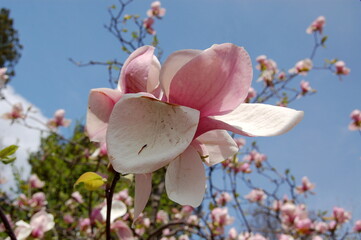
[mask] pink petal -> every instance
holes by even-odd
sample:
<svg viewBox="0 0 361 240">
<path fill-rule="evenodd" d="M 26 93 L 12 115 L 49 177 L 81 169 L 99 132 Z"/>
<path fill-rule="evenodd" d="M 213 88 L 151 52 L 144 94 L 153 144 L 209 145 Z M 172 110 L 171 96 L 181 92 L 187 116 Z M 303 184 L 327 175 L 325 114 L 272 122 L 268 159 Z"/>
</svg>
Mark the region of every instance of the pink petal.
<svg viewBox="0 0 361 240">
<path fill-rule="evenodd" d="M 204 162 L 209 166 L 219 163 L 231 157 L 237 153 L 239 149 L 233 138 L 229 135 L 227 131 L 223 130 L 214 130 L 205 133 L 198 137 L 197 140 L 204 144 L 207 149 L 209 156 L 208 160 Z"/>
<path fill-rule="evenodd" d="M 241 47 L 228 43 L 224 44 L 214 45 L 195 57 L 180 68 L 171 81 L 169 95 L 169 102 L 197 109 L 201 111 L 201 117 L 205 116 L 218 115 L 224 114 L 230 112 L 243 102 L 247 95 L 252 79 L 252 66 L 250 58 L 247 52 Z"/>
<path fill-rule="evenodd" d="M 140 94 L 125 94 L 114 107 L 109 120 L 109 124 L 107 134 L 107 143 L 109 159 L 115 170 L 123 174 L 130 173 L 150 173 L 166 165 L 186 149 L 191 142 L 193 138 L 198 125 L 199 117 L 199 111 L 189 108 L 159 101 L 153 98 L 143 96 Z"/>
<path fill-rule="evenodd" d="M 151 93 L 156 90 L 159 85 L 159 73 L 161 66 L 158 60 L 154 55 L 154 47 L 150 46 L 143 46 L 134 51 L 128 58 L 125 62 L 122 68 L 118 84 L 118 88 L 124 93 L 130 93 L 147 92 Z"/>
<path fill-rule="evenodd" d="M 182 205 L 189 205 L 193 207 L 198 207 L 202 201 L 205 191 L 206 180 L 205 175 L 205 171 L 200 157 L 197 151 L 190 145 L 182 154 L 169 164 L 166 172 L 165 181 L 166 189 L 168 197 L 172 200 Z"/>
<path fill-rule="evenodd" d="M 250 136 L 272 136 L 284 134 L 290 130 L 302 120 L 304 113 L 301 111 L 297 111 L 293 109 L 263 104 L 242 104 L 232 112 L 228 114 L 220 116 L 209 117 L 208 127 L 203 126 L 200 128 L 217 129 L 225 129 L 235 133 Z"/>
<path fill-rule="evenodd" d="M 183 50 L 177 51 L 173 53 L 167 58 L 162 67 L 160 73 L 160 82 L 162 86 L 165 95 L 168 100 L 169 98 L 169 90 L 171 82 L 174 76 L 178 71 L 181 68 L 187 63 L 202 52 L 201 50 L 196 50 L 190 49 L 188 50 Z"/>
<path fill-rule="evenodd" d="M 152 186 L 152 175 L 153 174 L 150 173 L 146 174 L 136 174 L 135 177 L 135 195 L 134 216 L 134 220 L 135 222 L 144 209 L 148 201 L 151 192 Z"/>
<path fill-rule="evenodd" d="M 120 99 L 122 95 L 120 91 L 111 89 L 103 88 L 93 89 L 90 92 L 88 102 L 88 109 L 87 114 L 86 127 L 90 140 L 96 142 L 105 142 L 105 135 L 110 115 L 116 102 Z"/>
</svg>

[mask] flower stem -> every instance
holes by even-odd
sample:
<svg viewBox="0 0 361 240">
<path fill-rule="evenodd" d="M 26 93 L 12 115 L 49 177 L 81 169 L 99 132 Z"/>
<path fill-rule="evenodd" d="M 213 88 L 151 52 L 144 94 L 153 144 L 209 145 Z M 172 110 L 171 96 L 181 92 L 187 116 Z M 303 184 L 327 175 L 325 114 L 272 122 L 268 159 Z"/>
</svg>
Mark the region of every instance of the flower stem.
<svg viewBox="0 0 361 240">
<path fill-rule="evenodd" d="M 0 206 L 0 218 L 4 225 L 7 233 L 11 240 L 17 240 L 17 239 L 14 233 L 6 216 Z"/>
<path fill-rule="evenodd" d="M 111 220 L 111 214 L 112 200 L 114 191 L 116 184 L 120 178 L 120 174 L 116 172 L 115 172 L 111 185 L 107 185 L 106 190 L 107 205 L 106 224 L 106 240 L 111 240 L 111 231 L 110 227 L 111 223 L 110 218 Z"/>
</svg>

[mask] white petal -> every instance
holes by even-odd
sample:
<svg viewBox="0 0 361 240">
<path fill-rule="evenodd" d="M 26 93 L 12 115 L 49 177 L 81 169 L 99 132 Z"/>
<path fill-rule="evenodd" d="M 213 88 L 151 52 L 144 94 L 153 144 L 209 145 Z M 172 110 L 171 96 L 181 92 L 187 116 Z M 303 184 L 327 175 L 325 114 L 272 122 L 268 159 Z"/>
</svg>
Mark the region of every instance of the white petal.
<svg viewBox="0 0 361 240">
<path fill-rule="evenodd" d="M 107 141 L 108 155 L 112 165 L 115 170 L 123 174 L 130 173 L 150 173 L 166 165 L 186 149 L 189 145 L 193 138 L 198 125 L 199 117 L 199 111 L 186 107 L 165 103 L 152 98 L 141 96 L 138 94 L 125 94 L 119 102 L 115 105 L 110 118 L 107 133 Z"/>
<path fill-rule="evenodd" d="M 141 214 L 145 207 L 148 201 L 151 192 L 152 186 L 152 182 L 151 173 L 147 174 L 136 174 L 135 177 L 135 197 L 134 216 L 134 220 L 136 220 L 140 214 Z"/>
<path fill-rule="evenodd" d="M 211 118 L 220 122 L 217 128 L 223 127 L 221 128 L 241 134 L 245 133 L 252 136 L 272 136 L 284 134 L 290 130 L 302 120 L 304 114 L 303 111 L 297 111 L 293 109 L 264 104 L 245 104 L 247 103 L 239 105 L 234 111 L 225 115 L 211 117 Z"/>
<path fill-rule="evenodd" d="M 223 161 L 237 153 L 239 149 L 233 138 L 229 135 L 227 131 L 223 130 L 215 130 L 204 133 L 196 139 L 206 146 L 209 155 L 209 159 L 204 162 L 209 166 L 219 163 Z"/>
<path fill-rule="evenodd" d="M 113 222 L 114 222 L 114 220 L 125 215 L 127 212 L 127 208 L 125 204 L 122 201 L 118 200 L 113 200 L 112 203 L 110 221 Z M 105 205 L 101 210 L 100 212 L 105 222 L 106 218 L 107 210 L 107 205 Z"/>
<path fill-rule="evenodd" d="M 189 205 L 193 207 L 198 207 L 202 201 L 205 191 L 206 180 L 205 175 L 205 171 L 200 157 L 197 151 L 190 145 L 182 154 L 169 164 L 166 173 L 165 182 L 167 194 L 170 199 L 182 205 Z"/>
</svg>

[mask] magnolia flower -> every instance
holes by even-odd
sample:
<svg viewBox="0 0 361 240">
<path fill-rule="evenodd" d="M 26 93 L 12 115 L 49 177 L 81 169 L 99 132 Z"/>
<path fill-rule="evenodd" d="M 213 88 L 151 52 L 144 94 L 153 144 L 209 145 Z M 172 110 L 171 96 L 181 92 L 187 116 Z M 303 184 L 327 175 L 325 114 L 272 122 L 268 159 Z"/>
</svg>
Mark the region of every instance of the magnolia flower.
<svg viewBox="0 0 361 240">
<path fill-rule="evenodd" d="M 308 192 L 314 189 L 315 188 L 315 184 L 311 183 L 308 178 L 309 177 L 304 176 L 302 179 L 302 184 L 301 186 L 297 186 L 296 189 L 297 193 L 301 194 L 304 193 Z"/>
<path fill-rule="evenodd" d="M 54 222 L 54 218 L 52 214 L 49 214 L 44 211 L 39 211 L 31 217 L 30 224 L 27 223 L 22 220 L 18 221 L 15 225 L 16 225 L 15 234 L 18 240 L 21 240 L 26 239 L 30 236 L 34 238 L 40 239 L 44 237 L 44 233 L 50 230 L 54 227 L 55 223 Z"/>
<path fill-rule="evenodd" d="M 294 240 L 294 238 L 292 236 L 284 234 L 280 234 L 278 237 L 278 240 Z"/>
<path fill-rule="evenodd" d="M 146 30 L 149 34 L 154 35 L 156 34 L 156 32 L 153 28 L 154 20 L 152 17 L 149 17 L 143 20 L 143 25 Z"/>
<path fill-rule="evenodd" d="M 349 125 L 349 130 L 353 131 L 360 130 L 361 130 L 361 111 L 357 109 L 355 109 L 355 111 L 354 109 L 350 115 L 350 119 L 351 117 L 352 121 Z"/>
<path fill-rule="evenodd" d="M 58 109 L 54 114 L 54 118 L 49 120 L 47 124 L 48 127 L 51 128 L 57 128 L 61 126 L 66 127 L 70 126 L 71 120 L 67 119 L 65 119 L 65 110 L 63 109 Z"/>
<path fill-rule="evenodd" d="M 119 239 L 128 240 L 132 240 L 134 239 L 132 230 L 129 228 L 127 224 L 120 220 L 118 220 L 111 224 L 111 229 L 116 232 L 116 236 L 117 235 Z"/>
<path fill-rule="evenodd" d="M 72 198 L 76 200 L 76 202 L 79 202 L 77 203 L 82 204 L 84 201 L 81 194 L 77 191 L 75 193 L 74 191 L 71 195 Z"/>
<path fill-rule="evenodd" d="M 45 182 L 40 180 L 36 174 L 32 174 L 29 179 L 29 184 L 31 188 L 40 188 L 44 187 L 45 183 Z"/>
<path fill-rule="evenodd" d="M 5 84 L 9 77 L 10 76 L 6 75 L 7 68 L 3 67 L 4 68 L 0 68 L 0 88 L 2 88 Z"/>
<path fill-rule="evenodd" d="M 256 97 L 257 93 L 255 89 L 251 87 L 250 86 L 248 93 L 248 94 L 245 101 L 247 103 L 249 103 L 252 98 Z"/>
<path fill-rule="evenodd" d="M 171 54 L 160 70 L 160 64 L 153 54 L 154 48 L 149 46 L 142 47 L 131 54 L 123 66 L 117 90 L 92 90 L 90 94 L 87 127 L 91 140 L 102 141 L 106 137 L 109 159 L 114 169 L 122 174 L 131 173 L 135 174 L 135 216 L 138 216 L 145 206 L 151 190 L 151 173 L 168 165 L 165 182 L 167 193 L 170 199 L 183 205 L 199 206 L 203 198 L 206 180 L 203 162 L 209 166 L 223 161 L 237 152 L 238 147 L 227 131 L 248 136 L 271 136 L 283 134 L 295 126 L 303 118 L 303 112 L 262 104 L 249 104 L 243 103 L 248 93 L 252 78 L 252 65 L 247 52 L 241 47 L 226 43 L 203 50 L 182 50 Z M 165 95 L 160 99 L 159 88 L 159 81 Z"/>
<path fill-rule="evenodd" d="M 21 118 L 25 118 L 25 116 L 23 112 L 23 108 L 21 103 L 17 103 L 12 106 L 12 111 L 8 113 L 3 114 L 3 118 L 6 119 L 15 120 Z"/>
<path fill-rule="evenodd" d="M 320 16 L 315 20 L 314 20 L 310 26 L 306 29 L 306 33 L 311 34 L 314 32 L 318 32 L 317 31 L 321 33 L 322 35 L 324 24 L 325 26 L 325 21 L 326 21 L 324 16 Z"/>
<path fill-rule="evenodd" d="M 238 236 L 237 231 L 233 226 L 229 231 L 228 234 L 228 238 L 226 239 L 231 240 L 236 240 L 237 238 L 237 234 Z"/>
<path fill-rule="evenodd" d="M 348 75 L 350 73 L 350 69 L 346 67 L 346 65 L 344 61 L 338 61 L 335 63 L 336 73 L 338 75 Z"/>
<path fill-rule="evenodd" d="M 267 196 L 262 189 L 253 189 L 250 193 L 245 196 L 245 199 L 249 200 L 251 202 L 255 202 L 262 203 L 267 197 Z"/>
<path fill-rule="evenodd" d="M 354 225 L 353 230 L 356 232 L 361 232 L 361 220 L 357 220 Z"/>
<path fill-rule="evenodd" d="M 294 68 L 290 69 L 289 72 L 289 73 L 294 74 L 298 74 L 305 75 L 312 69 L 313 65 L 312 60 L 310 59 L 305 59 L 300 61 L 295 64 Z"/>
<path fill-rule="evenodd" d="M 116 219 L 123 216 L 127 213 L 127 208 L 125 204 L 122 201 L 116 200 L 113 199 L 111 209 L 111 213 L 110 220 L 112 223 Z M 105 206 L 101 209 L 100 213 L 104 221 L 106 220 L 107 210 L 107 205 L 103 205 Z"/>
<path fill-rule="evenodd" d="M 250 153 L 243 158 L 243 161 L 251 163 L 254 162 L 255 166 L 258 168 L 262 167 L 262 164 L 265 160 L 266 162 L 267 156 L 264 154 L 262 154 L 256 151 L 257 150 L 252 150 Z"/>
<path fill-rule="evenodd" d="M 309 92 L 313 91 L 313 89 L 311 87 L 309 82 L 304 80 L 303 79 L 300 83 L 301 93 L 301 95 L 304 95 L 308 93 Z"/>
<path fill-rule="evenodd" d="M 147 16 L 150 17 L 155 17 L 160 18 L 164 16 L 166 12 L 166 10 L 165 8 L 161 8 L 161 4 L 160 1 L 154 1 L 151 5 L 151 10 L 150 8 L 147 12 Z"/>
<path fill-rule="evenodd" d="M 233 199 L 232 198 L 230 194 L 226 192 L 222 192 L 216 199 L 217 204 L 223 206 L 224 206 L 229 202 Z"/>
<path fill-rule="evenodd" d="M 337 224 L 342 224 L 350 220 L 351 218 L 351 214 L 350 212 L 346 212 L 343 208 L 338 207 L 334 207 L 333 210 L 333 217 Z"/>
</svg>

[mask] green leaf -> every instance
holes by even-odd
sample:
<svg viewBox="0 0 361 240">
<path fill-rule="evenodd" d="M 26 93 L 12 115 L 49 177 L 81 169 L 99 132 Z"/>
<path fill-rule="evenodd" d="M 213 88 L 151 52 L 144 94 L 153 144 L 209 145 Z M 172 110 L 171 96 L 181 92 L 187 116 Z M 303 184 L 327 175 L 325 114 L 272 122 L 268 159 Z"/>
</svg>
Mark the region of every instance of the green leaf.
<svg viewBox="0 0 361 240">
<path fill-rule="evenodd" d="M 138 33 L 136 32 L 132 32 L 132 38 L 137 39 L 138 37 Z"/>
<path fill-rule="evenodd" d="M 12 145 L 10 146 L 9 146 L 5 148 L 0 151 L 0 159 L 9 157 L 9 156 L 14 154 L 17 151 L 18 147 L 17 145 Z"/>
<path fill-rule="evenodd" d="M 8 158 L 1 159 L 1 161 L 2 163 L 7 164 L 12 163 L 15 159 L 16 161 L 16 157 L 6 157 Z"/>
<path fill-rule="evenodd" d="M 325 43 L 328 38 L 328 36 L 324 36 L 321 40 L 321 44 L 324 48 L 325 47 Z"/>
<path fill-rule="evenodd" d="M 85 188 L 90 191 L 95 190 L 99 188 L 104 185 L 107 180 L 103 178 L 99 175 L 93 172 L 87 172 L 83 174 L 82 174 L 75 183 L 74 186 L 74 187 L 81 183 L 84 183 Z"/>
</svg>

